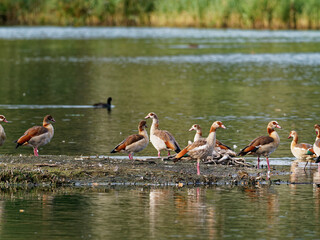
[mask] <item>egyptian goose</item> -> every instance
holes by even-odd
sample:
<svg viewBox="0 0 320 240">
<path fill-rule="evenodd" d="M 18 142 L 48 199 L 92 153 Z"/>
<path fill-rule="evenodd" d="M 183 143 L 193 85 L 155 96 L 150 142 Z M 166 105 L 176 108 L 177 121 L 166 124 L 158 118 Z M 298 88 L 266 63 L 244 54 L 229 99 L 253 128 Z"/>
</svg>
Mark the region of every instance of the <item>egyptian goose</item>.
<svg viewBox="0 0 320 240">
<path fill-rule="evenodd" d="M 225 154 L 225 153 L 231 156 L 236 156 L 236 154 L 231 148 L 226 145 L 222 143 L 218 140 L 216 138 L 215 149 L 219 154 Z M 190 131 L 195 130 L 196 132 L 196 133 L 194 137 L 194 142 L 200 139 L 206 139 L 202 137 L 202 130 L 200 126 L 201 125 L 195 124 L 188 130 Z"/>
<path fill-rule="evenodd" d="M 170 154 L 170 150 L 172 150 L 178 153 L 181 151 L 179 145 L 171 133 L 165 130 L 159 130 L 158 127 L 159 126 L 159 122 L 158 118 L 156 114 L 152 112 L 151 112 L 144 118 L 146 119 L 150 118 L 153 120 L 152 125 L 150 131 L 150 140 L 151 142 L 158 152 L 158 156 L 160 159 L 160 151 L 163 150 L 167 150 L 168 152 L 168 157 Z"/>
<path fill-rule="evenodd" d="M 298 135 L 296 131 L 291 131 L 288 137 L 288 139 L 293 138 L 291 144 L 291 151 L 295 158 L 296 157 L 298 159 L 304 159 L 312 157 L 313 156 L 308 155 L 308 150 L 310 150 L 312 149 L 312 145 L 311 144 L 303 143 L 298 144 Z"/>
<path fill-rule="evenodd" d="M 201 139 L 206 139 L 202 137 L 202 130 L 200 126 L 201 125 L 195 124 L 188 130 L 191 131 L 195 130 L 196 132 L 195 136 L 194 137 L 194 142 Z"/>
<path fill-rule="evenodd" d="M 176 161 L 183 157 L 186 153 L 193 158 L 197 159 L 197 175 L 200 175 L 200 163 L 201 159 L 205 159 L 208 157 L 206 156 L 211 156 L 213 152 L 216 140 L 216 129 L 219 128 L 227 128 L 219 121 L 217 121 L 212 124 L 208 137 L 204 139 L 199 139 L 189 145 L 180 152 L 175 156 L 175 161 Z"/>
<path fill-rule="evenodd" d="M 50 142 L 54 134 L 54 129 L 51 123 L 51 122 L 55 122 L 54 118 L 50 115 L 46 115 L 43 120 L 43 126 L 34 126 L 26 131 L 23 136 L 22 136 L 15 142 L 17 143 L 16 148 L 17 148 L 22 145 L 27 145 L 33 147 L 35 157 L 36 156 L 38 156 L 38 147 L 42 146 Z"/>
<path fill-rule="evenodd" d="M 1 146 L 3 145 L 5 140 L 6 140 L 6 135 L 4 129 L 0 123 L 0 146 Z M 5 117 L 4 115 L 0 115 L 0 122 L 6 122 L 6 123 L 8 122 Z"/>
<path fill-rule="evenodd" d="M 268 123 L 267 130 L 269 136 L 261 136 L 256 138 L 247 146 L 241 150 L 238 154 L 239 156 L 243 156 L 247 154 L 253 154 L 258 156 L 258 162 L 257 166 L 259 169 L 260 157 L 261 156 L 265 156 L 267 161 L 268 169 L 268 174 L 270 171 L 270 167 L 268 158 L 270 154 L 276 150 L 279 145 L 280 141 L 280 138 L 278 134 L 275 130 L 275 128 L 281 128 L 277 121 L 272 121 Z"/>
<path fill-rule="evenodd" d="M 147 132 L 145 128 L 147 128 L 146 121 L 142 121 L 141 120 L 138 126 L 139 134 L 134 134 L 129 136 L 115 147 L 110 153 L 123 152 L 129 153 L 129 159 L 133 161 L 133 154 L 141 151 L 147 147 L 149 140 Z"/>
<path fill-rule="evenodd" d="M 111 103 L 112 99 L 110 96 L 107 100 L 107 103 L 101 103 L 103 102 L 93 104 L 94 107 L 97 108 L 107 108 L 108 111 L 111 111 L 112 104 Z"/>
<path fill-rule="evenodd" d="M 316 139 L 313 145 L 313 150 L 317 157 L 316 162 L 316 163 L 320 162 L 320 126 L 319 124 L 315 124 L 314 129 L 315 127 L 316 135 L 317 133 Z M 319 166 L 320 168 L 320 165 Z"/>
</svg>

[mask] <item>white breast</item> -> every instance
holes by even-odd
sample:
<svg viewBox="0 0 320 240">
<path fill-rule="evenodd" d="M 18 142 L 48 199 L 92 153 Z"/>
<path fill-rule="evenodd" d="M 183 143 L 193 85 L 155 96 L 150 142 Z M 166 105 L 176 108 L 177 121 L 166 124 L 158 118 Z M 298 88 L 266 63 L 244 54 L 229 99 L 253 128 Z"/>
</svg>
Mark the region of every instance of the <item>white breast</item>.
<svg viewBox="0 0 320 240">
<path fill-rule="evenodd" d="M 320 156 L 320 146 L 319 148 L 320 139 L 316 140 L 316 141 L 313 146 L 313 149 L 317 156 Z"/>
<path fill-rule="evenodd" d="M 150 138 L 150 140 L 154 147 L 159 151 L 165 149 L 167 149 L 167 147 L 163 140 L 155 135 L 151 135 Z"/>
<path fill-rule="evenodd" d="M 6 138 L 6 135 L 4 130 L 1 124 L 0 126 L 0 146 L 2 146 Z"/>
</svg>

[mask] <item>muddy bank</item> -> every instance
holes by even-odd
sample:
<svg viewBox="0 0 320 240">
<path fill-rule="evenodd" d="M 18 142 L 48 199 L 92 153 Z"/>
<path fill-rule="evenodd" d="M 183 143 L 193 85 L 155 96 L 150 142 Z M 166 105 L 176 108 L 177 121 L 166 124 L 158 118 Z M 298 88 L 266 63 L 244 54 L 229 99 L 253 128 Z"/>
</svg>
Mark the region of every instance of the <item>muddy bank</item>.
<svg viewBox="0 0 320 240">
<path fill-rule="evenodd" d="M 236 185 L 241 184 L 262 184 L 271 181 L 266 181 L 266 169 L 257 169 L 253 166 L 249 167 L 230 166 L 209 164 L 200 164 L 201 176 L 196 176 L 196 161 L 182 161 L 174 164 L 171 160 L 163 160 L 155 158 L 138 158 L 133 162 L 126 158 L 94 157 L 72 156 L 42 156 L 38 157 L 30 156 L 8 156 L 2 155 L 0 158 L 0 186 L 5 186 L 17 184 L 30 184 L 36 186 L 50 185 L 53 186 L 70 185 L 79 186 L 91 185 L 95 186 L 102 185 L 173 185 L 181 186 L 190 185 L 231 184 Z M 288 174 L 286 171 L 273 172 L 274 175 L 282 176 Z M 273 181 L 278 181 L 278 179 L 273 179 Z"/>
</svg>

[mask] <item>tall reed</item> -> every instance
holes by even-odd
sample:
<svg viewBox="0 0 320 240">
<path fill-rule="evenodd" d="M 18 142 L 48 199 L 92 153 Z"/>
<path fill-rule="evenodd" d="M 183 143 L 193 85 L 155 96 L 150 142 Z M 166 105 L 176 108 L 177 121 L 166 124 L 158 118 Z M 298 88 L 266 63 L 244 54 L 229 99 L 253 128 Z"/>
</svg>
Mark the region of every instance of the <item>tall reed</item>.
<svg viewBox="0 0 320 240">
<path fill-rule="evenodd" d="M 256 28 L 261 29 L 265 28 L 276 29 L 320 29 L 320 0 L 45 0 L 0 0 L 0 25 L 47 25 L 78 26 L 86 25 L 93 26 L 99 25 L 108 26 L 167 26 L 190 27 L 241 28 Z"/>
</svg>

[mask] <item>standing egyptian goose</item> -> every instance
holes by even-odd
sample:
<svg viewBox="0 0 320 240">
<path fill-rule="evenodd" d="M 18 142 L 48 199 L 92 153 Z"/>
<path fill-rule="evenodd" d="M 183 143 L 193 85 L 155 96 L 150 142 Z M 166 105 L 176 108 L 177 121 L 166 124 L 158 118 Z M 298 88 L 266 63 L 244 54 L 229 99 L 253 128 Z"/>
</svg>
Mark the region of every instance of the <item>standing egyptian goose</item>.
<svg viewBox="0 0 320 240">
<path fill-rule="evenodd" d="M 147 147 L 149 140 L 147 132 L 145 128 L 147 128 L 146 121 L 142 121 L 141 120 L 138 126 L 139 134 L 130 135 L 124 140 L 115 147 L 110 153 L 123 152 L 129 153 L 129 159 L 133 161 L 133 154 L 141 151 Z"/>
<path fill-rule="evenodd" d="M 227 154 L 232 156 L 236 156 L 236 153 L 229 147 L 218 140 L 216 138 L 215 149 L 219 154 L 223 154 L 227 153 Z M 194 142 L 200 139 L 206 139 L 202 137 L 202 130 L 199 124 L 195 124 L 188 130 L 190 131 L 195 130 L 196 132 L 195 136 L 194 137 Z"/>
<path fill-rule="evenodd" d="M 3 145 L 5 140 L 6 140 L 6 135 L 4 129 L 0 123 L 0 146 L 1 146 Z M 6 123 L 8 122 L 5 117 L 4 115 L 0 115 L 0 122 L 6 122 Z"/>
<path fill-rule="evenodd" d="M 317 133 L 316 139 L 313 145 L 313 150 L 317 157 L 316 162 L 317 163 L 319 163 L 320 161 L 320 126 L 319 124 L 315 124 L 314 129 L 315 127 L 316 135 Z M 320 164 L 319 166 L 319 171 L 320 169 Z"/>
<path fill-rule="evenodd" d="M 23 136 L 22 136 L 15 142 L 17 143 L 16 148 L 17 148 L 22 145 L 27 145 L 33 147 L 35 157 L 36 156 L 38 156 L 38 147 L 42 146 L 50 142 L 54 134 L 54 129 L 51 123 L 51 122 L 55 122 L 54 118 L 50 115 L 46 115 L 43 120 L 43 126 L 34 126 L 26 131 Z"/>
<path fill-rule="evenodd" d="M 293 138 L 291 144 L 291 151 L 294 156 L 298 159 L 303 159 L 310 158 L 311 156 L 307 154 L 309 149 L 310 150 L 312 149 L 312 145 L 311 144 L 303 143 L 298 144 L 298 135 L 296 131 L 291 131 L 288 137 L 288 139 Z"/>
<path fill-rule="evenodd" d="M 170 150 L 172 150 L 178 153 L 181 151 L 179 145 L 171 133 L 165 130 L 162 130 L 158 129 L 159 123 L 159 122 L 158 118 L 156 114 L 152 112 L 151 112 L 144 118 L 146 119 L 150 118 L 153 120 L 152 125 L 150 131 L 150 140 L 151 142 L 158 152 L 158 156 L 160 159 L 160 151 L 163 150 L 167 150 L 168 152 L 168 157 L 170 154 Z"/>
<path fill-rule="evenodd" d="M 239 156 L 243 156 L 247 154 L 253 154 L 258 156 L 258 162 L 257 166 L 259 169 L 260 157 L 261 156 L 265 156 L 267 161 L 268 168 L 268 172 L 270 172 L 269 160 L 268 158 L 270 154 L 276 150 L 279 145 L 280 141 L 280 138 L 278 134 L 275 130 L 275 128 L 281 128 L 277 121 L 272 121 L 268 123 L 267 130 L 269 136 L 261 136 L 256 138 L 247 146 L 241 150 L 238 154 Z"/>
<path fill-rule="evenodd" d="M 111 103 L 112 99 L 110 96 L 107 100 L 107 103 L 103 103 L 101 102 L 93 104 L 94 107 L 97 108 L 107 108 L 109 112 L 110 111 L 111 111 L 112 104 Z"/>
<path fill-rule="evenodd" d="M 197 159 L 197 175 L 200 175 L 200 163 L 201 159 L 205 159 L 208 157 L 206 156 L 211 156 L 213 152 L 216 140 L 216 129 L 219 128 L 225 128 L 221 121 L 217 121 L 212 124 L 208 137 L 204 139 L 199 139 L 189 145 L 185 148 L 179 153 L 175 156 L 176 161 L 184 156 L 186 153 L 193 158 Z"/>
</svg>

